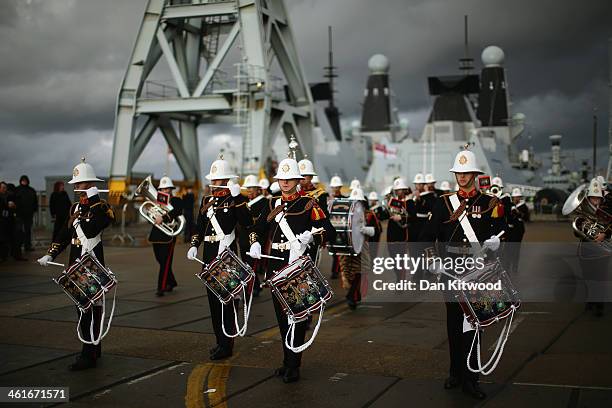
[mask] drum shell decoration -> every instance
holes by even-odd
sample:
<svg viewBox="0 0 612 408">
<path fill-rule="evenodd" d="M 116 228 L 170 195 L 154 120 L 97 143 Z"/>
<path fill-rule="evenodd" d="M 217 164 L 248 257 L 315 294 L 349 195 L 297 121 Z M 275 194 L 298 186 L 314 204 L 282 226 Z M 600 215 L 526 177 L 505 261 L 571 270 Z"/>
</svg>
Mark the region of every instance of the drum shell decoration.
<svg viewBox="0 0 612 408">
<path fill-rule="evenodd" d="M 210 263 L 204 267 L 202 271 L 196 274 L 196 275 L 219 299 L 223 304 L 227 304 L 238 295 L 242 293 L 243 284 L 248 285 L 253 281 L 255 276 L 254 272 L 250 266 L 242 261 L 235 253 L 227 249 L 219 255 Z"/>
<path fill-rule="evenodd" d="M 481 269 L 475 269 L 466 273 L 461 275 L 461 280 L 465 282 L 496 283 L 501 280 L 502 291 L 494 290 L 461 290 L 455 295 L 468 321 L 475 326 L 485 327 L 495 323 L 509 316 L 512 312 L 513 308 L 518 309 L 521 303 L 518 296 L 518 292 L 514 287 L 507 273 L 503 268 L 499 259 L 495 259 L 495 261 L 485 264 L 485 267 Z"/>
<path fill-rule="evenodd" d="M 302 256 L 280 270 L 276 274 L 268 283 L 273 293 L 277 298 L 282 306 L 285 313 L 295 321 L 298 322 L 307 319 L 309 315 L 319 310 L 322 302 L 326 302 L 333 297 L 333 290 L 327 281 L 312 261 L 309 256 Z"/>
<path fill-rule="evenodd" d="M 117 280 L 112 271 L 101 264 L 96 257 L 88 253 L 80 258 L 72 265 L 61 273 L 58 277 L 53 279 L 76 305 L 80 309 L 84 312 L 88 309 L 96 302 L 102 299 L 104 294 L 116 286 Z"/>
<path fill-rule="evenodd" d="M 330 221 L 336 232 L 336 236 L 334 242 L 329 242 L 328 245 L 330 255 L 351 255 L 355 256 L 360 253 L 365 239 L 363 235 L 360 231 L 360 227 L 365 225 L 365 217 L 363 205 L 358 201 L 346 199 L 334 199 L 329 207 Z"/>
</svg>

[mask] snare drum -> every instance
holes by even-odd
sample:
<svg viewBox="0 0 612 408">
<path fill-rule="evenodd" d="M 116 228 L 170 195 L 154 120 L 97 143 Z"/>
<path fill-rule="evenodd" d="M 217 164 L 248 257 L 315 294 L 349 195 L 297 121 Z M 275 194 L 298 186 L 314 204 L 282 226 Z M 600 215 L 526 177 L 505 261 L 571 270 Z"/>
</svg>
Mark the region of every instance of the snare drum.
<svg viewBox="0 0 612 408">
<path fill-rule="evenodd" d="M 58 277 L 53 279 L 63 290 L 81 311 L 85 311 L 95 303 L 103 298 L 104 294 L 117 285 L 117 281 L 112 271 L 101 264 L 96 257 L 87 252 L 67 269 L 62 272 Z"/>
<path fill-rule="evenodd" d="M 328 243 L 330 255 L 358 255 L 361 251 L 364 241 L 364 237 L 359 228 L 365 224 L 364 206 L 358 201 L 341 198 L 333 200 L 329 207 L 330 221 L 336 232 L 335 241 Z"/>
<path fill-rule="evenodd" d="M 297 322 L 307 319 L 309 315 L 320 310 L 321 306 L 329 300 L 333 295 L 332 288 L 312 261 L 309 256 L 302 256 L 278 271 L 276 275 L 268 281 L 272 291 L 282 306 L 290 321 Z"/>
<path fill-rule="evenodd" d="M 515 309 L 519 308 L 521 303 L 517 291 L 510 280 L 499 259 L 486 264 L 484 268 L 480 269 L 475 269 L 462 275 L 460 279 L 465 282 L 489 283 L 494 284 L 501 280 L 501 290 L 461 290 L 455 295 L 468 321 L 475 327 L 486 327 L 511 315 Z"/>
<path fill-rule="evenodd" d="M 223 304 L 227 304 L 243 292 L 243 288 L 247 287 L 254 279 L 255 275 L 251 267 L 247 264 L 241 261 L 239 257 L 229 249 L 227 249 L 219 255 L 209 264 L 205 266 L 203 270 L 195 275 L 219 298 Z"/>
</svg>

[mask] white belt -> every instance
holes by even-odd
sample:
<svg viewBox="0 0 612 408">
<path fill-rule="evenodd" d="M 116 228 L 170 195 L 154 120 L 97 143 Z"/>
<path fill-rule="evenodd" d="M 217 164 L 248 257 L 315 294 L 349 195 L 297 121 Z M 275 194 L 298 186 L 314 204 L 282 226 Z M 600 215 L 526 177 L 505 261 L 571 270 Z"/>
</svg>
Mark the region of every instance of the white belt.
<svg viewBox="0 0 612 408">
<path fill-rule="evenodd" d="M 291 248 L 291 244 L 288 242 L 284 243 L 272 243 L 271 248 L 272 246 L 272 249 L 283 251 L 292 249 Z"/>
<path fill-rule="evenodd" d="M 204 236 L 204 241 L 207 242 L 218 242 L 224 239 L 226 239 L 229 244 L 233 242 L 235 238 L 235 233 L 233 229 L 230 234 L 218 235 L 214 235 Z"/>
<path fill-rule="evenodd" d="M 416 214 L 417 218 L 429 218 L 430 213 L 418 213 Z"/>
</svg>

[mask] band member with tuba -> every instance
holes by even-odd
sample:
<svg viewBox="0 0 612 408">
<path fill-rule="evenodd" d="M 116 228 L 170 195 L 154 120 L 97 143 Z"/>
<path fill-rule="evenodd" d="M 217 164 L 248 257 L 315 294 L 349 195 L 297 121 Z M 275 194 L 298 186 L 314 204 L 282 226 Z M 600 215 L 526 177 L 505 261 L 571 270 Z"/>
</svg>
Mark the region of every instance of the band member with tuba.
<svg viewBox="0 0 612 408">
<path fill-rule="evenodd" d="M 351 310 L 355 310 L 358 304 L 361 300 L 361 294 L 362 270 L 371 270 L 371 264 L 370 241 L 379 236 L 382 228 L 374 212 L 368 208 L 366 199 L 361 188 L 357 187 L 351 191 L 349 199 L 361 202 L 364 208 L 365 225 L 360 226 L 360 231 L 365 237 L 361 252 L 357 255 L 340 255 L 340 266 L 342 274 L 342 284 L 344 288 L 348 289 L 346 297 L 348 305 Z"/>
<path fill-rule="evenodd" d="M 256 228 L 259 241 L 253 243 L 250 248 L 249 254 L 258 260 L 261 256 L 263 247 L 266 254 L 283 259 L 269 259 L 266 279 L 273 277 L 278 271 L 303 255 L 307 253 L 309 245 L 321 245 L 326 241 L 335 239 L 335 231 L 324 211 L 315 199 L 301 194 L 296 189 L 302 177 L 299 171 L 297 161 L 290 157 L 281 161 L 275 178 L 278 182 L 281 190 L 281 195 L 270 200 L 258 220 Z M 302 353 L 295 353 L 286 347 L 284 340 L 283 343 L 284 358 L 282 366 L 275 371 L 276 375 L 282 377 L 284 383 L 291 383 L 299 380 Z M 286 338 L 289 327 L 286 315 L 281 305 L 274 295 L 273 302 L 282 340 Z M 304 343 L 308 321 L 303 321 L 296 324 L 295 329 L 294 344 L 299 345 Z M 318 229 L 313 233 L 313 229 Z"/>
<path fill-rule="evenodd" d="M 435 255 L 442 257 L 479 257 L 481 248 L 496 251 L 500 245 L 500 239 L 496 235 L 507 228 L 502 217 L 498 217 L 493 211 L 498 202 L 497 198 L 477 190 L 475 182 L 477 175 L 482 172 L 477 164 L 475 154 L 466 148 L 458 153 L 450 172 L 454 174 L 459 187 L 459 191 L 442 195 L 435 203 L 429 222 L 425 226 L 420 239 L 432 246 L 425 251 L 428 256 Z M 465 393 L 477 399 L 483 399 L 487 397 L 478 385 L 478 375 L 469 370 L 466 363 L 473 339 L 472 328 L 465 318 L 459 304 L 447 290 L 444 294 L 447 314 L 447 328 L 450 358 L 450 374 L 444 385 L 444 389 L 451 389 L 461 385 Z M 476 366 L 476 352 L 472 352 L 472 366 Z M 431 270 L 436 274 L 442 271 Z"/>
<path fill-rule="evenodd" d="M 73 176 L 69 183 L 74 185 L 75 190 L 79 190 L 79 202 L 72 205 L 69 220 L 60 231 L 57 238 L 50 246 L 46 255 L 37 260 L 41 266 L 48 266 L 48 262 L 52 261 L 67 247 L 71 244 L 68 265 L 74 265 L 78 258 L 87 253 L 93 253 L 100 263 L 104 266 L 104 255 L 101 235 L 104 229 L 112 223 L 115 217 L 113 211 L 106 201 L 101 199 L 95 183 L 104 181 L 96 177 L 94 168 L 82 158 L 82 162 L 73 168 Z M 102 304 L 97 302 L 81 316 L 78 329 L 83 339 L 87 341 L 92 341 L 90 330 L 93 322 L 93 333 L 100 333 L 102 321 Z M 96 367 L 97 360 L 101 357 L 101 342 L 96 345 L 83 343 L 82 350 L 74 363 L 68 367 L 71 371 L 78 371 Z"/>
<path fill-rule="evenodd" d="M 235 230 L 237 223 L 246 228 L 255 224 L 247 206 L 247 199 L 240 194 L 240 185 L 229 181 L 238 177 L 230 173 L 230 164 L 220 155 L 218 159 L 212 163 L 209 174 L 205 177 L 210 181 L 211 194 L 202 198 L 196 226 L 198 232 L 191 237 L 191 245 L 186 257 L 191 260 L 197 258 L 199 245 L 203 246 L 203 262 L 208 264 L 214 260 L 216 256 L 224 252 L 225 248 L 230 248 L 233 252 L 237 253 L 237 244 L 235 238 Z M 223 305 L 207 286 L 207 291 L 213 327 L 216 338 L 217 345 L 210 350 L 210 360 L 218 360 L 230 357 L 233 352 L 234 339 L 225 335 L 222 328 L 222 312 L 225 327 L 234 327 L 235 317 L 234 309 L 232 304 Z"/>
<path fill-rule="evenodd" d="M 158 228 L 157 225 L 178 221 L 183 214 L 183 208 L 181 199 L 172 195 L 174 189 L 176 189 L 171 179 L 164 175 L 161 179 L 157 189 L 158 193 L 157 202 L 168 203 L 172 206 L 172 210 L 162 215 L 157 213 L 154 218 L 154 224 L 149 235 L 148 240 L 153 246 L 154 255 L 156 260 L 159 264 L 159 269 L 156 296 L 164 296 L 164 292 L 171 292 L 177 285 L 172 269 L 174 250 L 176 243 L 176 236 L 172 236 L 167 234 Z"/>
<path fill-rule="evenodd" d="M 603 316 L 604 306 L 603 298 L 606 299 L 605 284 L 609 279 L 610 259 L 610 251 L 601 247 L 600 243 L 606 240 L 610 240 L 612 233 L 612 213 L 605 214 L 599 214 L 597 220 L 601 225 L 601 230 L 591 239 L 587 238 L 582 234 L 575 233 L 580 239 L 580 243 L 578 247 L 578 252 L 579 262 L 585 278 L 587 282 L 588 296 L 589 300 L 586 304 L 586 311 L 592 311 L 597 318 Z M 593 178 L 589 184 L 585 198 L 588 202 L 582 205 L 590 206 L 593 214 L 598 214 L 598 210 L 603 210 L 604 199 L 603 188 L 600 182 L 597 178 Z M 607 225 L 602 223 L 607 221 Z"/>
</svg>

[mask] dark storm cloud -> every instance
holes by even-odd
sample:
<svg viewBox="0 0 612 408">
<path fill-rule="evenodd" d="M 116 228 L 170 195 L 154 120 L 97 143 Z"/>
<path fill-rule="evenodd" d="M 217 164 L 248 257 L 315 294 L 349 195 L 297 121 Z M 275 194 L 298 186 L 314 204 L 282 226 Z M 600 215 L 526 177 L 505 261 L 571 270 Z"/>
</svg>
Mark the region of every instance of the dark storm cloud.
<svg viewBox="0 0 612 408">
<path fill-rule="evenodd" d="M 320 81 L 327 61 L 327 25 L 334 27 L 335 60 L 340 76 L 337 83 L 338 103 L 346 121 L 359 118 L 363 91 L 368 73 L 367 61 L 375 52 L 387 55 L 391 62 L 391 83 L 401 115 L 411 119 L 410 130 L 419 135 L 433 99 L 427 93 L 427 76 L 457 74 L 457 60 L 463 55 L 463 14 L 470 17 L 470 52 L 479 68 L 481 50 L 494 43 L 504 49 L 514 112 L 524 112 L 528 117 L 527 140 L 539 150 L 548 149 L 548 134 L 559 133 L 564 135 L 563 145 L 569 149 L 589 145 L 593 107 L 599 107 L 600 143 L 606 142 L 608 79 L 607 39 L 612 36 L 612 7 L 607 0 L 574 1 L 530 0 L 389 0 L 373 2 L 369 0 L 287 0 L 286 4 L 304 71 L 310 83 Z M 42 149 L 47 155 L 39 160 L 48 167 L 40 166 L 40 176 L 56 168 L 46 159 L 61 156 L 66 142 L 75 153 L 89 151 L 91 143 L 101 143 L 106 156 L 105 169 L 110 165 L 110 149 L 116 97 L 146 4 L 146 0 L 114 1 L 77 0 L 0 0 L 0 57 L 1 65 L 0 92 L 0 173 L 7 174 L 7 169 L 22 167 L 30 149 Z M 208 159 L 214 155 L 205 143 L 201 154 Z"/>
</svg>

